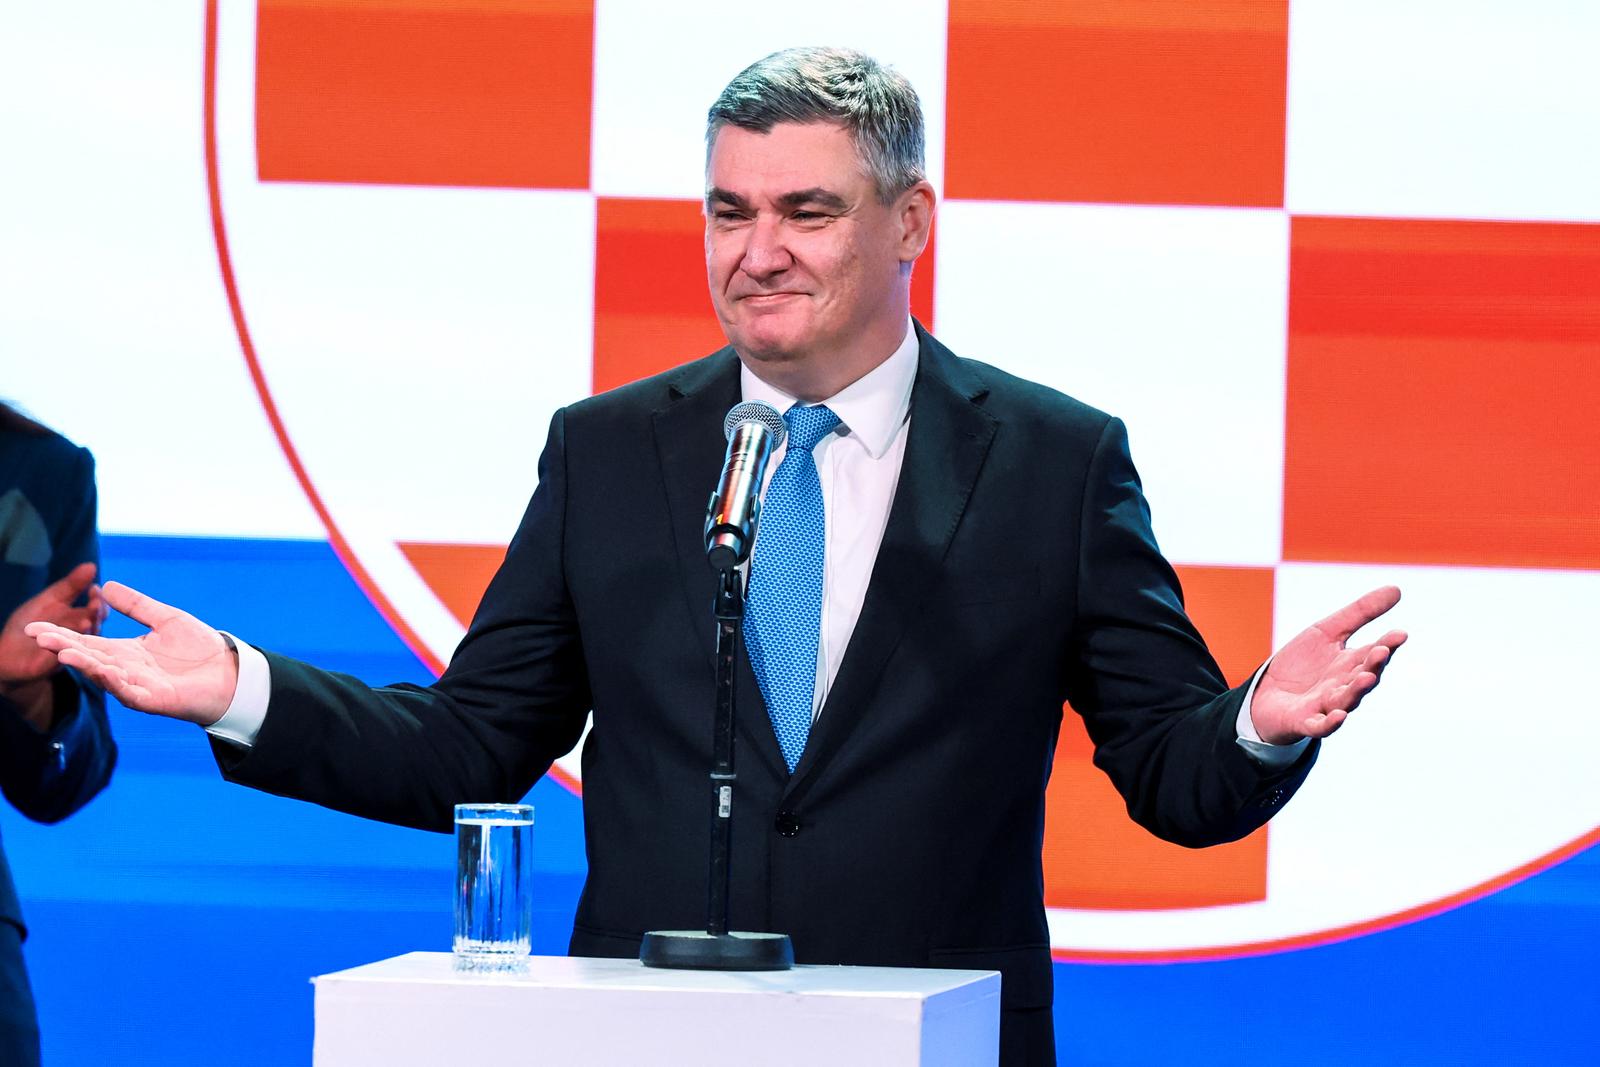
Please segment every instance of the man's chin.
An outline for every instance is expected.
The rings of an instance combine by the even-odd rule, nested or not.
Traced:
[[[776,364],[791,362],[797,358],[796,353],[791,349],[779,346],[760,346],[749,344],[735,344],[735,348],[739,353],[749,359],[759,363]]]
[[[765,363],[778,363],[794,361],[804,353],[806,347],[797,332],[766,330],[743,330],[731,335],[731,342],[737,351],[749,359]]]

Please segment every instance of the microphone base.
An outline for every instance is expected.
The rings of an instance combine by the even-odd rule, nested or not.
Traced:
[[[640,959],[645,966],[658,968],[735,971],[771,971],[791,969],[794,964],[792,944],[788,934],[736,931],[718,935],[702,931],[653,931],[645,933],[641,944]]]

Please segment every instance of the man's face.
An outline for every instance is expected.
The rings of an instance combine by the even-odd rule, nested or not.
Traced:
[[[710,156],[706,210],[706,251],[710,294],[727,338],[745,359],[784,373],[804,370],[799,364],[850,360],[857,349],[889,331],[896,341],[903,331],[906,280],[901,266],[921,250],[919,241],[908,259],[904,210],[880,202],[847,130],[832,123],[781,123],[765,134],[727,125],[717,133]]]

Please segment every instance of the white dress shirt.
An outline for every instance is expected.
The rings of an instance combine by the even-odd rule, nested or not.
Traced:
[[[840,419],[840,425],[813,448],[825,509],[824,581],[813,717],[820,713],[857,622],[888,519],[904,457],[910,421],[910,399],[918,365],[918,339],[908,317],[905,338],[881,365],[823,402]],[[235,637],[239,660],[239,682],[228,710],[207,732],[242,745],[252,745],[264,719],[270,695],[269,668],[262,653]],[[1251,682],[1235,724],[1241,745],[1260,763],[1270,768],[1284,767],[1296,760],[1308,740],[1280,747],[1261,741],[1248,712],[1260,672]],[[742,399],[767,402],[782,414],[797,401],[741,366]],[[786,451],[781,446],[769,460],[766,477],[769,481]],[[752,555],[759,559],[759,528]]]
[[[886,527],[905,452],[909,422],[910,398],[918,363],[918,339],[908,323],[907,335],[891,357],[824,403],[841,422],[813,448],[824,505],[824,574],[816,685],[813,700],[813,717],[820,713],[862,609],[867,588]],[[765,402],[784,414],[797,400],[767,383],[742,366],[741,381],[743,400]],[[765,474],[768,483],[786,452],[786,445],[774,452]],[[759,526],[752,556],[760,561]]]

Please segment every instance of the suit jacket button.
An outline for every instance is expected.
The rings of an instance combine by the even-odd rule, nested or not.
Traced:
[[[795,813],[788,811],[780,811],[775,820],[775,829],[782,837],[795,837],[801,829],[802,823]]]

